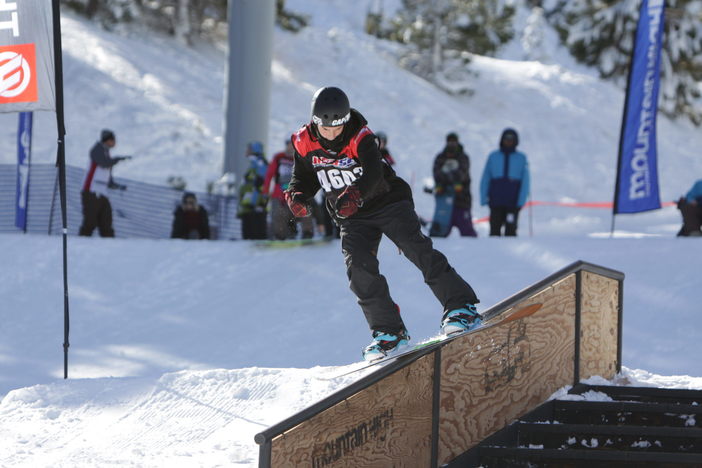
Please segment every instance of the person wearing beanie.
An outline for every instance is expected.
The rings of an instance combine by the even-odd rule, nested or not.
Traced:
[[[191,192],[185,192],[182,197],[181,203],[174,212],[174,216],[171,234],[171,238],[190,239],[210,239],[210,229],[207,209],[198,204],[196,195]]]
[[[489,155],[482,175],[480,188],[481,198],[481,205],[490,207],[490,236],[516,236],[517,234],[519,212],[527,200],[530,188],[530,176],[527,158],[525,154],[517,150],[519,139],[517,132],[511,128],[507,128],[502,133],[499,143],[499,149]]]
[[[457,133],[451,132],[446,137],[446,144],[443,150],[436,156],[433,164],[434,192],[436,200],[435,216],[430,229],[430,236],[447,237],[454,226],[458,228],[461,236],[478,237],[472,223],[472,200],[470,186],[471,182],[470,173],[470,160],[459,140]]]
[[[116,138],[114,132],[108,129],[103,129],[100,134],[100,141],[96,142],[90,151],[88,169],[82,185],[81,195],[83,218],[82,224],[79,230],[79,236],[91,236],[97,227],[101,237],[114,237],[112,210],[108,195],[108,190],[115,187],[124,188],[114,184],[112,177],[112,167],[122,160],[130,159],[130,156],[110,156],[110,150],[116,146]]]

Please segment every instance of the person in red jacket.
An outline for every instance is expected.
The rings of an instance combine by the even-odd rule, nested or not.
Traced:
[[[292,174],[292,169],[294,161],[294,149],[291,141],[286,141],[286,147],[284,151],[275,154],[267,169],[262,190],[263,195],[270,198],[271,210],[271,227],[274,238],[281,240],[295,238],[297,233],[296,224],[296,219],[285,202],[284,192],[288,187]],[[314,228],[312,218],[308,217],[300,219],[302,226],[302,238],[313,238]],[[275,182],[271,193],[271,182]]]
[[[472,288],[451,266],[444,255],[433,248],[432,240],[421,232],[419,219],[415,211],[410,187],[382,158],[375,136],[361,113],[351,108],[347,95],[337,87],[324,87],[317,91],[312,100],[311,120],[291,137],[295,152],[292,178],[284,196],[294,216],[302,217],[311,215],[310,201],[321,187],[324,192],[325,206],[341,230],[341,245],[351,289],[356,295],[373,335],[373,340],[362,352],[366,360],[379,359],[409,342],[409,337],[397,304],[392,300],[385,277],[380,274],[377,253],[382,234],[386,235],[422,273],[426,283],[443,306],[442,331],[447,334],[472,329],[482,322],[475,306],[479,301]]]

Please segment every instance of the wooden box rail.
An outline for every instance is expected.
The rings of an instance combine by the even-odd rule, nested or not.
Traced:
[[[335,467],[437,467],[449,462],[495,432],[543,402],[556,390],[596,375],[610,379],[620,370],[623,273],[585,262],[578,261],[495,305],[484,313],[486,326],[429,347],[385,366],[301,412],[256,435],[255,440],[260,445],[259,468],[307,467],[312,468]]]

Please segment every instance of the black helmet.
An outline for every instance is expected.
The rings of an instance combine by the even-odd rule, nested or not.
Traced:
[[[311,121],[317,125],[334,127],[343,125],[350,120],[350,106],[348,98],[344,92],[340,89],[335,87],[323,87],[316,91],[312,99],[311,108]]]

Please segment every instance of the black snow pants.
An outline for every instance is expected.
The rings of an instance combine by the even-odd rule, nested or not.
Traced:
[[[356,295],[371,330],[395,333],[405,327],[396,305],[391,298],[385,277],[380,274],[377,253],[381,238],[384,233],[422,273],[425,281],[446,311],[459,308],[469,303],[474,304],[479,302],[472,288],[451,266],[444,255],[433,247],[432,240],[421,232],[419,220],[410,201],[401,201],[388,205],[373,213],[340,221],[341,243],[351,290]]]
[[[79,231],[79,236],[92,236],[96,226],[101,237],[115,237],[113,226],[112,209],[108,198],[103,195],[99,195],[92,192],[81,191],[81,197],[82,203],[83,221]]]
[[[502,236],[502,228],[504,225],[504,236],[517,236],[518,220],[520,208],[494,207],[490,207],[490,236]]]

